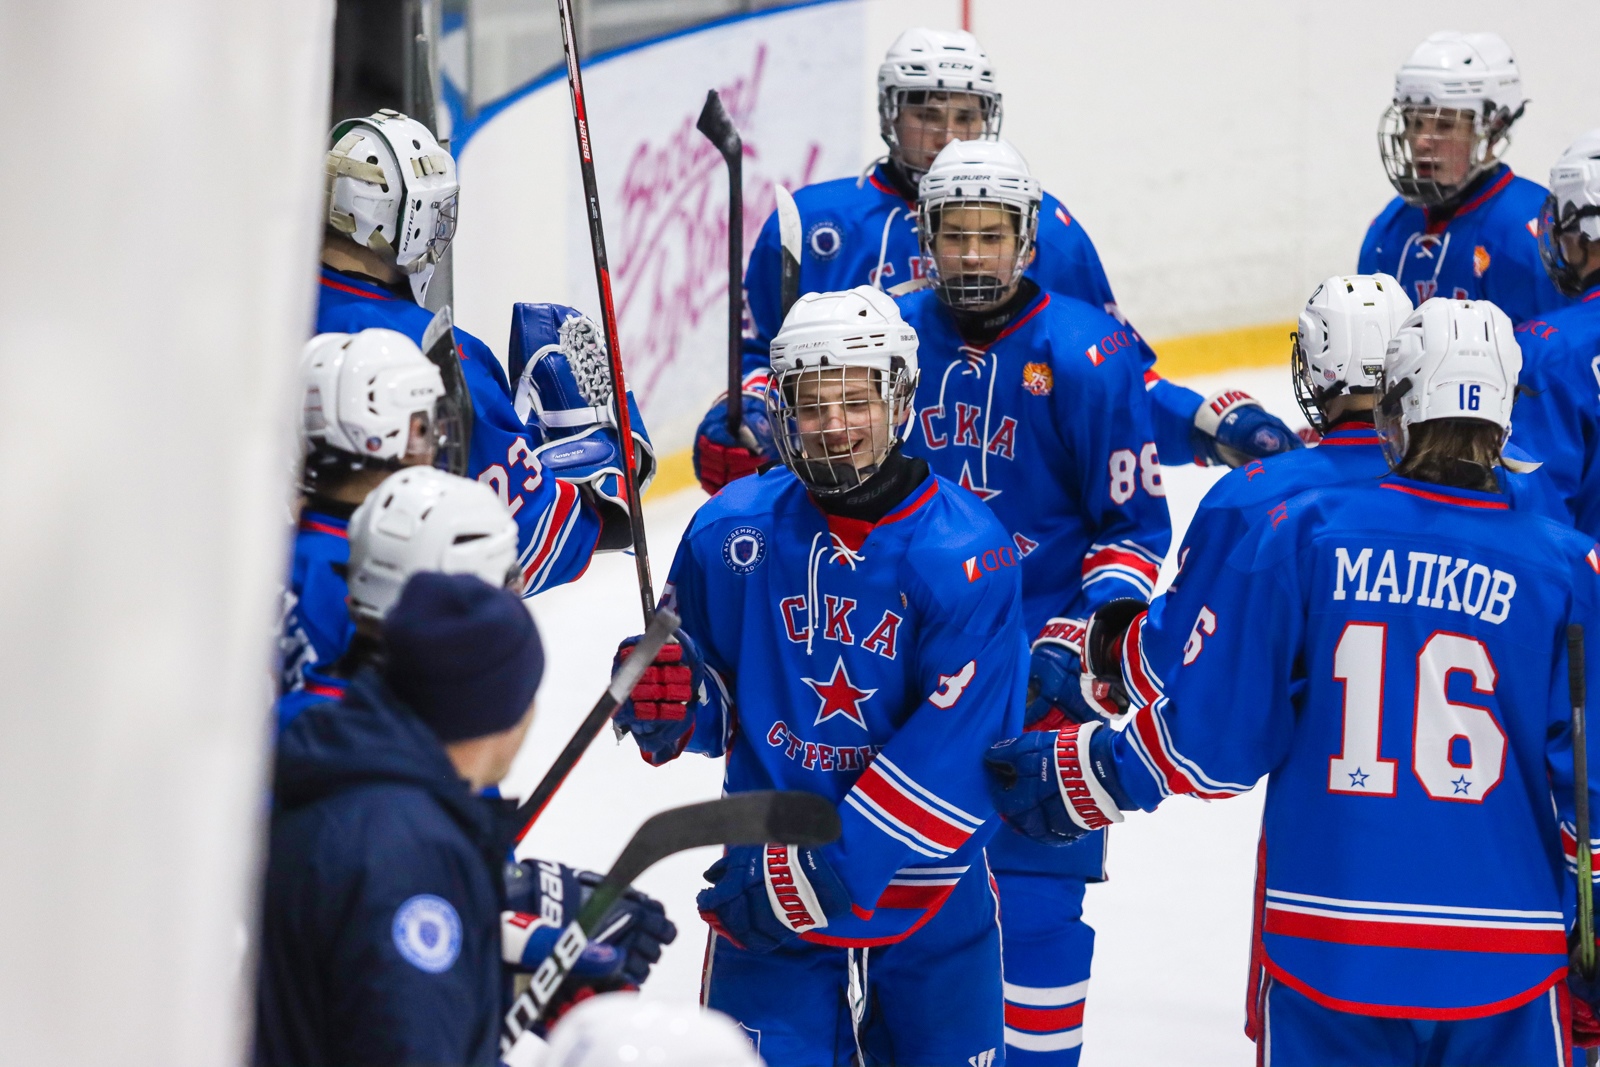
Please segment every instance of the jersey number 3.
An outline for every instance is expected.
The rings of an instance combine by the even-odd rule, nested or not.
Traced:
[[[1428,638],[1417,655],[1414,721],[1412,731],[1412,769],[1430,798],[1479,804],[1503,777],[1507,738],[1489,707],[1450,701],[1447,691],[1451,675],[1460,672],[1470,678],[1472,693],[1492,697],[1498,675],[1487,648],[1477,638],[1437,631]],[[1335,793],[1380,796],[1395,796],[1397,760],[1380,758],[1387,631],[1384,624],[1349,622],[1334,652],[1333,675],[1343,685],[1342,750],[1329,759],[1328,790]]]

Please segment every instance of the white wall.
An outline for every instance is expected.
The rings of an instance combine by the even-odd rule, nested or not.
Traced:
[[[40,1067],[112,1063],[134,1067],[209,1067],[244,1062],[254,960],[248,950],[259,856],[271,649],[287,531],[290,376],[311,320],[332,15],[328,0],[58,0],[0,6],[0,130],[8,147],[5,254],[0,260],[0,657],[5,729],[0,766],[0,914],[7,918],[0,960],[0,1063]]]
[[[1518,6],[1474,0],[1357,0],[1332,7],[1309,0],[1235,0],[1227,4],[1131,0],[1109,5],[1070,0],[972,0],[973,27],[995,60],[1006,99],[1005,132],[1094,238],[1125,312],[1148,334],[1158,338],[1289,320],[1319,279],[1353,268],[1365,226],[1392,195],[1377,155],[1375,132],[1398,64],[1434,28],[1493,29],[1505,35],[1520,58],[1530,104],[1508,157],[1514,168],[1540,181],[1563,146],[1600,121],[1600,67],[1571,45],[1600,39],[1600,5],[1588,0],[1549,0]],[[697,33],[591,65],[586,74],[611,263],[642,256],[630,277],[650,277],[651,299],[622,310],[625,360],[645,398],[646,418],[664,451],[680,447],[723,378],[721,327],[724,291],[710,232],[726,208],[720,173],[698,172],[698,184],[666,183],[654,198],[634,195],[631,208],[654,223],[628,228],[621,190],[638,151],[698,149],[692,122],[707,88],[734,84],[765,45],[768,63],[746,135],[758,152],[746,161],[747,225],[752,236],[770,202],[769,184],[801,173],[805,150],[819,146],[814,178],[850,176],[881,151],[874,109],[875,65],[896,33],[915,23],[953,28],[960,23],[960,0],[838,0]],[[565,84],[557,81],[506,109],[471,135],[462,153],[463,211],[456,263],[459,319],[503,355],[511,301],[555,299],[596,310]],[[674,233],[666,247],[632,235]]]

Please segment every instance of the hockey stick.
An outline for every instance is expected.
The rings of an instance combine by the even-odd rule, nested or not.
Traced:
[[[742,178],[742,140],[717,91],[713,89],[709,91],[695,127],[717,148],[727,166],[729,185],[728,233],[728,383],[727,427],[733,441],[739,441],[742,421],[742,404],[737,402],[742,386],[742,309],[743,231]]]
[[[523,1057],[516,1047],[549,1008],[572,967],[611,906],[644,871],[666,857],[693,848],[714,845],[732,846],[772,843],[815,847],[835,841],[842,830],[836,807],[820,794],[794,791],[758,791],[671,809],[652,816],[639,828],[580,911],[579,915],[562,933],[551,955],[541,962],[527,989],[520,993],[504,1017],[500,1057],[511,1065]]]
[[[623,702],[627,700],[643,673],[678,626],[680,619],[669,610],[664,609],[655,613],[646,631],[632,651],[616,669],[606,690],[590,711],[533,791],[516,809],[515,817],[524,824],[516,836],[517,843],[523,840],[591,743]]]
[[[1585,709],[1585,636],[1582,624],[1573,623],[1567,627],[1569,697],[1571,704],[1575,792],[1576,856],[1578,891],[1576,932],[1578,941],[1573,962],[1583,979],[1593,978],[1595,971],[1595,942],[1593,880],[1593,859],[1590,844],[1590,822]]]
[[[777,203],[776,207],[779,223],[780,244],[782,252],[781,289],[781,310],[780,321],[785,318],[799,295],[800,271],[802,251],[801,222],[797,206],[792,196],[786,188],[780,185],[774,187]]]
[[[589,229],[604,329],[610,362],[617,427],[626,459],[624,476],[635,562],[644,619],[648,625],[654,613],[655,605],[635,458],[620,343],[604,236],[590,134],[570,0],[556,0],[561,28]]]
[[[459,432],[459,440],[447,440],[447,468],[450,473],[464,477],[467,471],[474,414],[470,392],[465,382],[453,326],[451,307],[445,306],[440,308],[424,331],[421,347],[425,356],[439,369]]]

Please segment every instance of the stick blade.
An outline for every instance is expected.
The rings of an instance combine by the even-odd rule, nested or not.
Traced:
[[[843,830],[835,806],[819,794],[797,791],[756,791],[676,808],[655,814],[641,826],[605,878],[630,884],[646,869],[667,856],[693,848],[717,845],[730,846],[776,843],[815,847],[835,841]]]
[[[708,91],[705,103],[696,123],[696,128],[713,143],[724,157],[737,156],[742,150],[742,142],[739,134],[717,91],[713,89]]]
[[[784,252],[788,254],[798,266],[801,259],[801,220],[798,208],[791,193],[783,185],[775,185],[774,189],[779,226],[780,244]]]

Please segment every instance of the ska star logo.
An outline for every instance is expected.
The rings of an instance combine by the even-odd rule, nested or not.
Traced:
[[[868,729],[859,704],[874,695],[877,689],[858,689],[851,681],[840,657],[837,661],[832,677],[825,682],[805,678],[801,679],[817,693],[821,703],[814,725],[819,725],[836,716],[845,716],[863,729]]]
[[[987,500],[999,494],[1003,491],[974,484],[970,469],[970,461],[963,463],[963,468],[957,482],[963,488],[974,494],[981,500]]]

